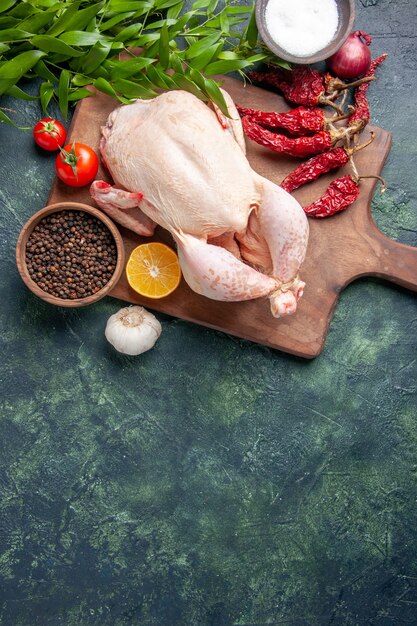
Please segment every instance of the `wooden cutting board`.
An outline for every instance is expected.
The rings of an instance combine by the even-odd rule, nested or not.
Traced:
[[[376,185],[375,179],[362,180],[360,198],[347,210],[330,218],[320,219],[309,218],[310,235],[306,259],[299,274],[307,284],[295,315],[280,319],[273,318],[269,310],[269,301],[265,299],[235,303],[226,303],[210,300],[193,292],[183,280],[177,290],[166,298],[154,301],[143,298],[130,289],[124,275],[111,293],[113,297],[171,315],[302,357],[313,358],[322,351],[336,301],[344,287],[357,278],[364,276],[375,276],[417,291],[417,249],[386,238],[373,223],[370,210],[371,199]],[[98,150],[101,126],[117,103],[109,97],[98,93],[77,105],[67,140],[85,142]],[[277,184],[299,164],[298,160],[277,155],[247,139],[247,156],[254,170]],[[379,175],[391,147],[391,134],[374,126],[362,132],[361,142],[369,138],[371,129],[375,134],[374,142],[354,156],[359,175]],[[225,77],[223,85],[238,104],[258,109],[283,111],[289,108],[281,97],[271,92]],[[352,172],[346,167],[334,173],[327,175],[293,193],[305,207],[322,194],[331,180]],[[66,201],[76,201],[94,205],[87,188],[78,189],[67,187],[56,178],[51,189],[48,204]],[[147,240],[121,227],[127,256],[136,245]],[[174,245],[169,233],[158,228],[153,238]],[[112,181],[102,167],[97,177]]]

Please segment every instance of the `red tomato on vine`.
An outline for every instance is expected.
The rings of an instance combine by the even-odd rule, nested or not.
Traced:
[[[89,146],[82,143],[75,142],[64,146],[57,157],[55,162],[57,175],[65,184],[75,187],[82,187],[93,181],[97,173],[99,165],[99,160],[94,150]]]
[[[49,151],[55,151],[65,144],[66,136],[66,131],[63,125],[58,121],[50,117],[46,117],[37,122],[33,129],[33,135],[35,143],[43,149]]]

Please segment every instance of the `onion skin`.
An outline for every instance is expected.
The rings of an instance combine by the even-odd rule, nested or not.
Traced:
[[[351,33],[338,51],[327,60],[327,66],[331,73],[340,78],[349,79],[360,77],[366,73],[371,63],[371,54],[369,48],[372,38],[362,31],[356,31]]]

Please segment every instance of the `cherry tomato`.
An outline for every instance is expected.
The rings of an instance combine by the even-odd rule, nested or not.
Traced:
[[[66,136],[66,131],[63,125],[58,121],[52,118],[46,117],[37,122],[33,129],[33,135],[36,144],[47,151],[55,151],[65,144]]]
[[[95,177],[97,173],[99,165],[99,160],[94,150],[89,146],[82,143],[75,142],[65,146],[57,157],[55,162],[57,175],[62,181],[68,185],[76,187],[81,187],[91,182]]]

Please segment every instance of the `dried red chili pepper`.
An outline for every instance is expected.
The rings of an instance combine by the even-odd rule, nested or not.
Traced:
[[[278,128],[283,129],[294,135],[301,136],[308,134],[315,133],[325,129],[326,125],[326,120],[323,109],[317,108],[298,107],[286,112],[267,112],[243,107],[235,105],[241,117],[249,116],[254,121],[262,126],[266,126],[270,128]]]
[[[359,85],[355,91],[354,98],[354,106],[355,110],[349,118],[348,126],[355,128],[356,133],[360,131],[370,122],[370,109],[366,93],[369,86],[369,82]],[[380,56],[371,62],[370,66],[366,74],[366,77],[374,77],[376,68],[389,56],[385,53]]]
[[[330,216],[342,211],[349,207],[358,198],[360,190],[359,185],[359,181],[354,179],[351,175],[347,175],[331,182],[324,194],[317,200],[310,205],[304,208],[305,213],[312,217],[321,218]]]
[[[304,184],[314,181],[322,175],[332,170],[346,165],[354,153],[368,146],[374,140],[374,134],[371,132],[371,138],[366,142],[353,148],[343,147],[337,147],[323,153],[314,156],[303,163],[292,172],[282,181],[280,186],[285,190],[290,193]]]
[[[372,77],[365,77],[354,82],[348,84],[336,78],[312,68],[299,66],[290,71],[275,67],[264,72],[248,71],[248,77],[253,81],[269,85],[278,89],[282,92],[286,100],[292,103],[303,106],[314,107],[320,105],[331,106],[340,112],[340,108],[335,105],[334,101],[338,96],[340,91],[373,79]]]
[[[353,133],[350,129],[340,128],[342,129],[323,130],[311,136],[294,137],[290,137],[273,132],[261,126],[250,117],[247,116],[242,119],[242,124],[245,134],[251,139],[259,144],[268,148],[275,152],[281,153],[300,158],[307,157],[327,151],[335,145],[341,139],[351,137]]]
[[[322,103],[325,91],[323,76],[319,71],[311,68],[296,68],[292,71],[274,68],[263,72],[252,71],[248,72],[248,76],[251,80],[269,85],[278,89],[283,92],[285,98],[289,101],[296,104],[304,106],[316,106]]]
[[[292,172],[281,182],[280,186],[286,191],[290,193],[301,186],[316,179],[320,176],[347,163],[350,157],[346,149],[342,147],[336,147],[326,152],[314,156],[309,159]]]

